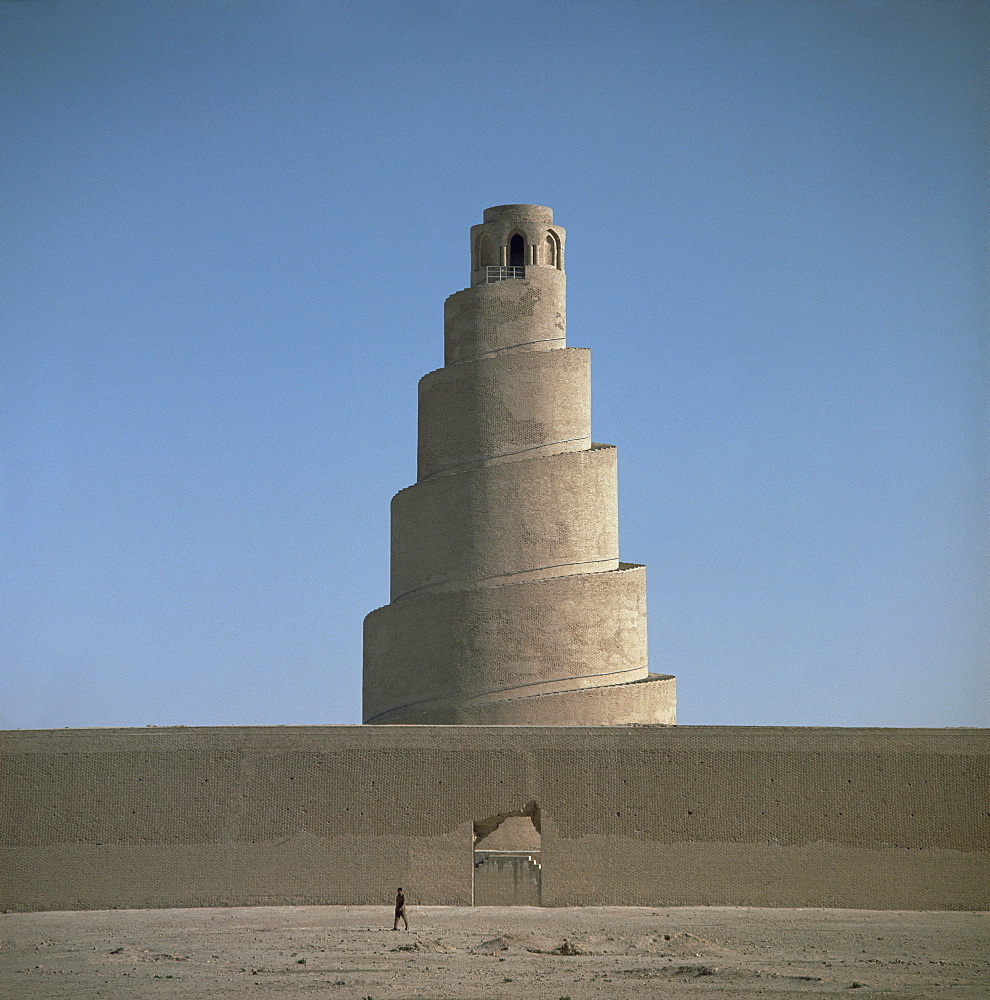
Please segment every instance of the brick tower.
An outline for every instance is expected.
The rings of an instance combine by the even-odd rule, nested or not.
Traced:
[[[590,441],[590,351],[565,347],[564,230],[553,224],[552,210],[538,205],[507,205],[486,209],[483,224],[471,228],[471,286],[445,300],[445,366],[424,376],[419,383],[418,481],[392,498],[391,602],[365,618],[363,719],[365,723],[484,724],[583,726],[675,722],[674,677],[649,673],[647,665],[645,567],[618,561],[616,449]]]

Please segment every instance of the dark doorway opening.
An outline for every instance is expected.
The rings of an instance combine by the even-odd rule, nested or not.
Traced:
[[[525,266],[525,242],[522,236],[517,233],[511,237],[509,245],[509,258],[508,262],[509,266]]]

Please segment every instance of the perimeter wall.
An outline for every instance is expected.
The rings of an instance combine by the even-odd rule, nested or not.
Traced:
[[[413,904],[471,904],[473,823],[536,803],[542,830],[542,904],[825,906],[882,909],[990,909],[990,730],[914,730],[644,726],[582,729],[480,726],[376,726],[16,731],[0,733],[0,910],[24,910],[279,904],[390,904],[400,884]]]

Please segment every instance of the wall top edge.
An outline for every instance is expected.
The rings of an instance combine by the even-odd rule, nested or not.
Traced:
[[[990,754],[990,729],[962,727],[931,728],[837,727],[657,726],[644,725],[595,727],[424,725],[331,725],[313,726],[138,727],[0,731],[0,750],[7,752],[92,752],[134,748],[143,742],[149,750],[207,749],[332,750],[401,748],[443,751],[482,749],[521,751],[566,747],[574,750],[617,751],[739,751],[772,753],[798,750],[807,752],[924,751]]]

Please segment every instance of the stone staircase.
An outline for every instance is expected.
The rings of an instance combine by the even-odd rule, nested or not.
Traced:
[[[474,905],[516,905],[541,906],[541,874],[540,851],[495,851],[475,850],[474,855]]]

